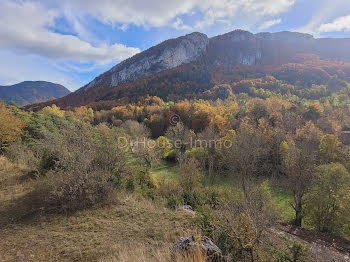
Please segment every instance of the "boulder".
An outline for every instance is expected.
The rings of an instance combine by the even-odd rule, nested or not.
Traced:
[[[176,211],[180,212],[183,211],[193,215],[196,213],[192,210],[194,209],[189,205],[182,205],[184,206],[180,206],[176,208]]]
[[[189,205],[181,205],[183,206],[178,206],[176,209],[176,211],[185,211],[183,210],[189,211],[193,211],[193,208]]]
[[[174,262],[176,257],[184,257],[192,252],[193,252],[199,248],[207,258],[207,262],[233,262],[230,258],[223,255],[221,250],[207,237],[203,237],[197,241],[193,236],[189,236],[191,237],[182,238],[175,244],[172,250],[171,257]]]

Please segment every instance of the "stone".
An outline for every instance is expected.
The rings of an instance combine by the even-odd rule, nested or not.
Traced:
[[[192,215],[195,215],[195,211],[193,211],[193,208],[189,205],[182,205],[184,206],[180,206],[176,208],[176,211],[179,212],[186,212]]]
[[[172,250],[171,257],[174,262],[177,257],[184,257],[199,248],[207,258],[207,262],[234,262],[228,257],[223,255],[221,250],[207,237],[203,237],[197,241],[193,236],[189,236],[191,237],[182,238],[175,244]]]
[[[177,206],[176,211],[180,211],[187,210],[193,211],[193,210],[192,206],[188,205],[183,205],[178,207]]]

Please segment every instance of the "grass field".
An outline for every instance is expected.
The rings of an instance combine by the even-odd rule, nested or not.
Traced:
[[[41,215],[37,213],[14,221],[14,210],[23,208],[18,205],[18,201],[30,188],[30,183],[23,178],[28,170],[12,165],[2,158],[0,162],[0,258],[0,262],[14,261],[105,261],[136,262],[135,257],[140,261],[170,261],[170,250],[180,237],[196,234],[193,215],[183,212],[175,212],[158,205],[150,201],[135,195],[125,194],[118,194],[108,205],[98,206],[88,210],[78,212],[71,216],[59,215]]]
[[[270,185],[276,207],[280,209],[283,220],[287,222],[291,221],[294,217],[294,211],[290,204],[292,197],[291,192],[276,179],[270,180]],[[219,191],[240,190],[239,181],[237,177],[233,176],[229,177],[227,176],[225,177],[221,175],[215,175],[214,183],[212,183],[208,177],[207,172],[203,172],[204,181],[204,185],[212,187]],[[179,169],[177,166],[163,162],[153,167],[151,173],[157,180],[178,181],[179,179]],[[257,182],[264,182],[262,180]]]
[[[157,165],[153,167],[151,171],[151,175],[158,180],[178,181],[179,177],[179,168],[178,166],[174,164],[170,164],[165,162],[162,162]]]

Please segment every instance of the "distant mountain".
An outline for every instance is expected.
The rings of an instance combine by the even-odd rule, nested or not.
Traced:
[[[14,85],[8,86],[0,86],[0,99],[8,103],[12,101],[21,106],[46,101],[50,99],[60,98],[70,93],[68,89],[61,85],[43,81],[26,81]]]
[[[244,30],[236,30],[229,33],[210,38],[201,33],[194,33],[174,39],[170,39],[120,63],[85,86],[63,98],[47,103],[32,106],[28,109],[38,109],[46,105],[54,103],[62,107],[76,106],[110,102],[109,106],[118,103],[125,98],[132,100],[144,95],[156,95],[166,100],[170,98],[193,97],[193,94],[199,94],[211,89],[218,84],[228,84],[232,87],[233,83],[247,79],[255,79],[267,76],[272,76],[292,84],[309,85],[323,83],[335,75],[344,80],[350,80],[350,39],[315,39],[312,35],[293,32],[263,33],[254,34]]]

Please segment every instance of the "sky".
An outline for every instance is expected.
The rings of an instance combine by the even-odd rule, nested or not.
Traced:
[[[211,37],[238,29],[248,30],[254,33],[261,32],[296,31],[311,34],[318,38],[325,37],[350,37],[350,0],[147,0],[6,0],[0,0],[0,85],[8,85],[28,80],[34,81],[41,80],[62,84],[73,91],[93,80],[97,76],[123,60],[165,40],[187,34],[195,31],[204,33]]]

